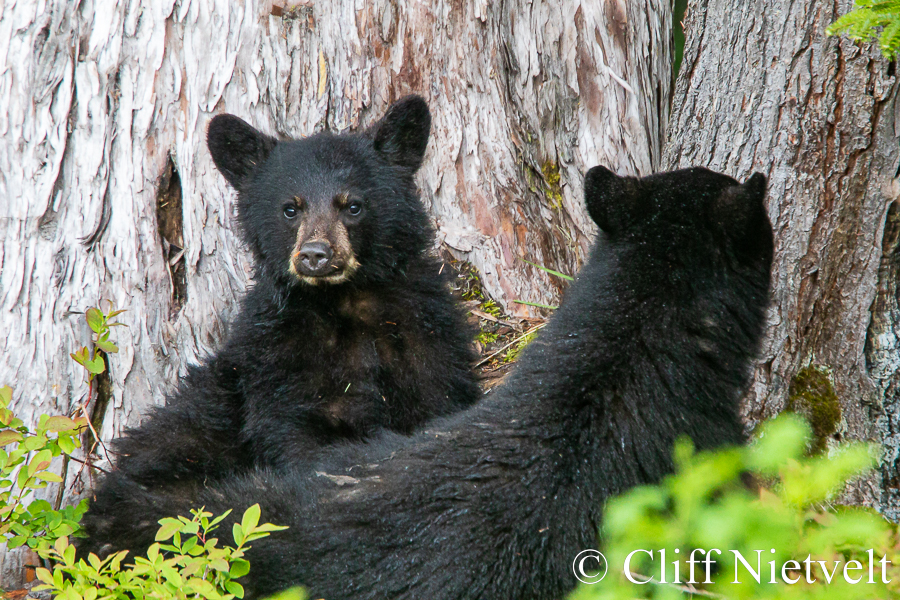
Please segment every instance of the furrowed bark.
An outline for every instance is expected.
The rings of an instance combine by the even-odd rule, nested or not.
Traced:
[[[897,289],[896,216],[897,180],[900,153],[895,65],[881,58],[874,47],[824,35],[827,26],[851,8],[852,1],[798,3],[776,0],[748,3],[735,0],[701,0],[689,3],[684,60],[675,90],[665,167],[703,165],[743,179],[756,170],[769,176],[769,211],[776,233],[776,261],[773,278],[774,294],[767,341],[744,412],[750,427],[788,407],[815,416],[814,433],[830,444],[846,438],[881,441],[885,451],[880,475],[857,483],[844,499],[876,506],[896,520],[900,515],[896,489],[900,422]],[[829,405],[832,390],[840,407]],[[809,381],[820,382],[805,390]]]

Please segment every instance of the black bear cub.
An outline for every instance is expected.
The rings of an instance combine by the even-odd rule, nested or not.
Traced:
[[[395,103],[381,120],[365,133],[337,135],[322,133],[300,140],[280,141],[263,134],[233,115],[216,116],[208,127],[208,145],[217,168],[237,191],[240,230],[256,261],[255,284],[244,299],[223,347],[200,367],[193,368],[164,406],[113,444],[118,456],[115,470],[102,481],[86,519],[87,531],[98,534],[116,528],[114,516],[141,487],[181,494],[203,482],[253,466],[283,467],[309,458],[314,451],[339,440],[364,438],[382,429],[408,434],[432,417],[449,414],[475,402],[480,396],[471,367],[473,334],[452,297],[437,259],[430,255],[434,233],[417,192],[414,176],[422,161],[429,135],[431,115],[423,99],[412,95]]]
[[[672,446],[677,437],[688,434],[701,450],[743,441],[738,408],[764,328],[774,239],[764,206],[765,178],[757,173],[744,184],[699,167],[637,179],[620,177],[597,166],[585,178],[587,210],[602,231],[588,261],[547,328],[526,350],[509,382],[481,403],[444,419],[411,438],[387,435],[378,441],[336,451],[323,459],[316,471],[341,478],[260,470],[211,485],[191,501],[217,514],[260,502],[264,519],[290,528],[256,542],[247,557],[253,567],[243,582],[249,598],[259,598],[293,585],[306,585],[310,598],[347,599],[560,599],[577,584],[570,567],[578,552],[595,546],[605,500],[636,485],[655,482],[672,470]],[[151,543],[155,520],[169,514],[186,514],[188,502],[170,503],[146,493],[142,510],[151,527],[135,522],[117,541],[120,547],[141,547]]]

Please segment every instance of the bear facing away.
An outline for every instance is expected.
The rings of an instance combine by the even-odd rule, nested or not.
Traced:
[[[244,299],[223,348],[201,366],[192,369],[165,405],[113,444],[119,455],[115,469],[101,484],[85,521],[89,533],[115,535],[117,512],[141,486],[181,494],[194,485],[255,465],[279,467],[306,459],[312,451],[337,440],[365,438],[382,428],[408,434],[432,417],[449,414],[476,401],[481,396],[471,369],[473,334],[452,297],[437,259],[430,255],[434,234],[415,187],[414,174],[421,164],[429,136],[430,114],[425,101],[412,95],[395,103],[381,121],[364,134],[338,135],[323,133],[295,141],[277,141],[231,115],[216,116],[209,125],[208,146],[218,169],[238,192],[240,230],[256,261],[255,284]]]
[[[579,551],[594,547],[605,500],[636,485],[655,482],[672,470],[671,447],[678,436],[689,435],[701,450],[743,441],[737,409],[763,332],[773,251],[773,234],[764,208],[765,178],[757,173],[744,184],[699,167],[637,179],[619,177],[599,166],[585,176],[586,204],[602,232],[588,260],[547,329],[526,349],[514,374],[495,394],[467,410],[441,420],[411,438],[387,435],[376,441],[336,449],[312,472],[277,473],[263,469],[213,483],[190,502],[218,514],[233,507],[236,515],[252,503],[260,502],[264,519],[290,528],[254,543],[247,557],[253,567],[243,582],[249,598],[258,598],[294,585],[306,585],[311,598],[346,599],[420,598],[441,599],[559,599],[577,583],[569,568]],[[119,547],[138,549],[152,542],[156,519],[172,514],[187,514],[188,503],[144,494],[139,508],[152,527],[133,522]]]

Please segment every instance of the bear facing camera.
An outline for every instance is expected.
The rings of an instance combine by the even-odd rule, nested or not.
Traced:
[[[260,132],[236,116],[226,114],[213,117],[208,128],[208,146],[216,167],[239,193],[239,212],[244,239],[253,251],[259,267],[274,279],[295,280],[311,285],[339,284],[352,279],[360,285],[396,280],[398,275],[430,248],[432,231],[411,179],[421,164],[429,136],[431,118],[426,102],[418,96],[409,96],[394,104],[367,135],[333,135],[325,132],[302,140],[280,142]]]
[[[282,141],[261,133],[234,115],[213,117],[208,130],[208,146],[217,168],[237,191],[240,232],[255,259],[254,285],[244,297],[222,348],[200,365],[192,368],[163,406],[113,444],[118,456],[114,471],[103,478],[84,523],[92,538],[111,542],[128,534],[119,521],[142,514],[147,493],[185,497],[207,482],[257,467],[279,468],[310,461],[324,447],[346,440],[362,440],[384,429],[408,435],[430,418],[453,413],[475,402],[481,396],[471,369],[474,334],[451,294],[438,260],[430,254],[435,236],[413,180],[428,146],[430,113],[423,98],[411,96],[396,102],[382,119],[366,132],[350,134],[319,133],[303,139]]]

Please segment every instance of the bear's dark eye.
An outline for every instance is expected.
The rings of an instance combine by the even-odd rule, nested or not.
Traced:
[[[362,211],[362,203],[358,202],[359,201],[354,201],[349,204],[347,208],[348,212],[354,216],[359,215]]]
[[[288,219],[292,219],[296,217],[298,210],[295,204],[286,204],[283,209],[284,216]]]

